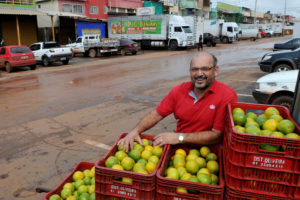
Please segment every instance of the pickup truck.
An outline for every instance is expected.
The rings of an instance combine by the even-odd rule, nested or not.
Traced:
[[[78,37],[75,43],[73,43],[66,45],[66,46],[71,48],[74,55],[79,53],[83,53],[86,56],[88,56],[92,58],[96,57],[97,55],[106,54],[116,53],[118,52],[118,48],[120,45],[120,41],[116,38],[104,38],[100,36],[102,35],[84,35],[79,37]]]
[[[30,48],[32,51],[34,55],[37,62],[37,63],[41,63],[45,66],[47,66],[51,63],[53,62],[60,61],[65,65],[67,65],[72,57],[72,52],[70,47],[61,47],[59,43],[55,42],[38,42],[31,45]]]

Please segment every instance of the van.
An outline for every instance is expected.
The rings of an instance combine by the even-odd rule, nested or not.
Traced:
[[[239,29],[238,40],[244,40],[251,39],[249,40],[254,41],[259,37],[259,33],[257,28],[254,28],[250,29],[244,29],[240,30]]]

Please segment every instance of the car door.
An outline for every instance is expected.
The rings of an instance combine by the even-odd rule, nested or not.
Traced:
[[[4,67],[5,65],[5,60],[6,48],[4,47],[0,47],[0,67]]]
[[[35,59],[40,61],[42,56],[41,51],[39,51],[41,47],[41,45],[39,44],[34,44],[29,47],[32,52],[33,52]]]

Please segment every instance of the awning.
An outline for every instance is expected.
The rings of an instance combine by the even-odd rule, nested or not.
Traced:
[[[40,15],[45,16],[46,14],[42,12],[38,11],[35,9],[14,8],[16,7],[12,8],[0,8],[0,14],[11,15]]]
[[[67,17],[82,18],[86,18],[86,16],[84,15],[80,15],[72,13],[66,12],[51,11],[43,10],[39,10],[39,12],[41,12],[46,15],[53,16],[58,16]]]

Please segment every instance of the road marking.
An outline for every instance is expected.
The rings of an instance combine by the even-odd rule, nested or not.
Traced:
[[[101,143],[99,143],[95,141],[89,140],[85,140],[84,142],[93,146],[101,148],[106,150],[110,150],[112,147],[108,145]]]
[[[252,97],[252,95],[246,94],[238,94],[236,95],[241,96]]]

